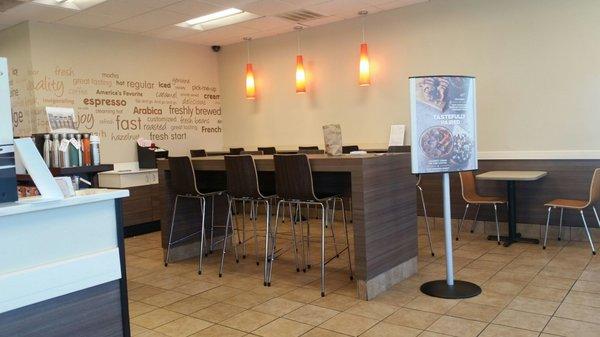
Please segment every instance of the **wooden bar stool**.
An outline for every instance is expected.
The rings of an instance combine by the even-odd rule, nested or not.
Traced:
[[[502,204],[506,204],[507,202],[505,198],[496,196],[482,196],[478,194],[476,187],[475,177],[472,171],[464,171],[459,173],[461,184],[462,196],[466,203],[465,211],[458,227],[456,240],[459,240],[461,228],[467,214],[470,204],[476,204],[477,208],[471,231],[473,234],[476,224],[478,215],[481,205],[492,205],[494,210],[495,219],[497,234],[497,241],[500,245],[500,238],[498,218],[497,205]]]
[[[545,204],[548,208],[547,215],[546,229],[545,231],[543,249],[547,248],[546,247],[549,223],[552,208],[561,208],[558,239],[560,241],[563,213],[564,209],[569,209],[579,211],[592,250],[592,254],[596,255],[595,248],[585,218],[583,210],[591,206],[594,212],[598,224],[600,227],[600,220],[595,205],[600,199],[600,168],[595,168],[590,185],[589,196],[588,200],[559,199],[555,199]]]
[[[212,217],[211,218],[211,232],[214,227],[214,210],[215,196],[223,195],[224,191],[214,191],[203,193],[198,191],[195,173],[190,158],[186,156],[180,157],[168,157],[171,180],[171,187],[176,194],[174,203],[167,249],[164,261],[165,267],[168,266],[170,250],[173,245],[190,238],[195,235],[201,234],[200,244],[198,275],[202,273],[202,260],[204,249],[205,234],[206,202],[207,197],[211,198]],[[202,214],[201,226],[200,230],[173,241],[173,235],[175,224],[176,214],[179,198],[190,198],[199,200]]]
[[[321,296],[325,296],[325,265],[345,251],[348,253],[348,260],[350,272],[350,279],[353,279],[351,256],[349,246],[349,238],[344,209],[344,204],[342,198],[336,195],[324,196],[317,197],[315,193],[313,184],[312,173],[309,160],[307,154],[293,154],[289,155],[275,155],[274,160],[277,196],[281,199],[277,205],[275,225],[271,247],[275,247],[279,212],[281,205],[289,204],[290,213],[292,213],[292,204],[296,205],[300,208],[304,205],[308,206],[315,205],[321,209]],[[344,227],[346,238],[346,246],[341,250],[336,252],[336,255],[326,261],[325,252],[325,234],[327,222],[329,222],[329,210],[336,199],[341,203]],[[274,258],[274,249],[271,249],[270,267],[267,285],[271,284],[272,266]],[[293,233],[295,223],[294,216],[291,216],[292,228]],[[304,259],[310,258],[302,252],[303,265],[306,266]],[[301,233],[301,237],[304,238],[302,227],[302,223],[300,223]],[[301,242],[302,250],[304,250],[304,244]],[[333,225],[333,218],[332,222],[329,226]]]

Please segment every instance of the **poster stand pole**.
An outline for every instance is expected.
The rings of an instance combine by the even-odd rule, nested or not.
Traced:
[[[424,283],[420,288],[423,293],[435,297],[450,299],[460,299],[473,297],[481,294],[481,288],[477,285],[473,283],[459,280],[454,280],[453,259],[453,250],[452,246],[453,242],[451,215],[450,188],[449,173],[446,172],[442,174],[443,196],[443,210],[444,220],[445,242],[446,264],[446,280],[437,280]]]

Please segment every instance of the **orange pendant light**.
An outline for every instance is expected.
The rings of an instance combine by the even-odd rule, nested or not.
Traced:
[[[245,85],[246,95],[246,99],[250,100],[254,100],[256,97],[256,91],[254,75],[253,66],[250,62],[250,45],[251,37],[245,37],[244,40],[247,41],[247,53],[246,76],[246,81]]]
[[[306,75],[303,63],[303,57],[301,53],[300,46],[300,33],[303,28],[302,26],[297,26],[294,28],[298,33],[297,37],[298,43],[298,52],[296,58],[296,66],[295,79],[296,93],[306,93]]]
[[[359,72],[359,86],[368,86],[371,84],[370,75],[370,66],[368,52],[368,47],[365,41],[365,18],[368,13],[369,12],[365,10],[361,10],[358,14],[363,17],[362,26],[362,42],[360,46]]]

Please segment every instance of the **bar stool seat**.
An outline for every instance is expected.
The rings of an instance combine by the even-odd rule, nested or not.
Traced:
[[[589,206],[589,204],[587,200],[583,200],[563,199],[555,199],[550,201],[545,204],[546,207],[558,207],[563,208],[574,209],[578,210],[583,209]]]

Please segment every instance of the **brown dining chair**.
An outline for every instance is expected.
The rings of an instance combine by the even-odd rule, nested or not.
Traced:
[[[464,171],[459,173],[461,183],[462,195],[463,198],[466,203],[465,210],[461,221],[458,227],[456,240],[459,240],[460,236],[460,231],[467,214],[470,204],[477,205],[477,209],[471,230],[471,234],[474,232],[478,215],[481,205],[493,205],[496,227],[498,244],[500,244],[500,236],[497,206],[500,204],[506,204],[507,202],[505,198],[496,196],[483,196],[478,194],[476,186],[475,177],[472,171]]]
[[[230,153],[228,154],[233,155],[240,155],[242,151],[246,150],[242,147],[240,148],[231,148],[229,149]]]
[[[277,151],[275,147],[258,147],[258,150],[263,152],[264,155],[273,155],[277,153]]]
[[[360,150],[358,145],[349,145],[347,146],[342,146],[342,153],[345,154],[349,154],[354,151],[358,151]]]
[[[544,205],[548,207],[547,214],[546,230],[545,231],[543,249],[547,248],[546,247],[549,223],[552,208],[561,208],[558,239],[560,241],[563,213],[564,209],[569,209],[579,211],[592,251],[592,255],[596,255],[595,248],[587,224],[584,214],[584,209],[591,207],[593,211],[598,224],[600,227],[600,220],[595,205],[600,199],[600,168],[595,168],[590,185],[588,200],[558,199],[554,199]]]
[[[168,242],[164,263],[165,267],[168,266],[170,250],[172,246],[180,242],[188,239],[200,233],[200,248],[198,273],[202,274],[202,258],[204,254],[205,230],[206,206],[206,198],[211,197],[211,231],[214,226],[214,211],[215,197],[223,194],[225,191],[214,191],[202,193],[198,191],[195,173],[190,158],[185,155],[180,157],[170,157],[168,158],[171,181],[170,187],[176,195],[174,203]],[[180,198],[190,198],[200,200],[200,207],[202,215],[200,230],[173,241],[173,236],[177,211],[178,202]]]
[[[263,151],[259,150],[257,151],[242,151],[241,150],[240,155],[262,155],[264,154]]]
[[[207,155],[206,151],[203,149],[192,149],[194,150],[190,150],[190,153],[191,157],[206,157]]]
[[[421,184],[422,175],[417,175],[417,179],[416,186],[420,194],[420,198],[421,198],[424,216],[429,244],[430,249],[432,257],[433,256],[435,256],[432,244],[431,234],[426,207],[423,191]]]
[[[264,204],[266,210],[265,249],[264,282],[266,286],[267,278],[268,239],[271,217],[271,201],[275,196],[264,195],[260,190],[257,171],[254,159],[251,155],[225,155],[225,161],[227,180],[228,208],[228,217],[233,225],[235,218],[233,207],[235,202],[241,202],[244,210],[244,214],[242,214],[243,252],[243,256],[245,256],[247,239],[245,233],[245,203],[249,201],[252,212],[256,215],[259,204]],[[259,265],[258,231],[257,232],[256,216],[251,216],[253,227],[253,237],[255,246],[256,264]],[[226,249],[225,245],[223,245],[219,275],[221,278],[223,271],[224,258]]]
[[[289,155],[274,155],[274,163],[277,195],[280,199],[277,205],[275,222],[272,241],[270,245],[271,254],[269,274],[266,285],[270,285],[274,258],[274,248],[276,240],[279,212],[282,205],[288,205],[292,227],[292,232],[295,232],[294,228],[296,223],[292,210],[292,204],[296,205],[297,207],[315,205],[321,209],[321,276],[321,296],[325,296],[325,265],[345,251],[348,253],[348,261],[350,272],[350,279],[353,279],[351,256],[349,244],[349,236],[345,216],[343,199],[337,195],[329,195],[317,196],[314,189],[311,166],[307,154],[291,154]],[[326,260],[325,253],[325,239],[326,225],[330,220],[330,207],[333,215],[335,207],[335,201],[339,201],[341,204],[343,223],[345,231],[346,239],[345,247],[338,252],[336,248],[336,255]],[[306,261],[311,259],[309,256],[304,254],[304,242],[303,225],[300,219],[301,239],[302,263],[305,268]],[[307,229],[308,243],[310,239],[309,229]],[[330,226],[332,226],[334,218],[332,216]],[[334,239],[333,244],[336,244]],[[297,252],[297,245],[295,249]]]

